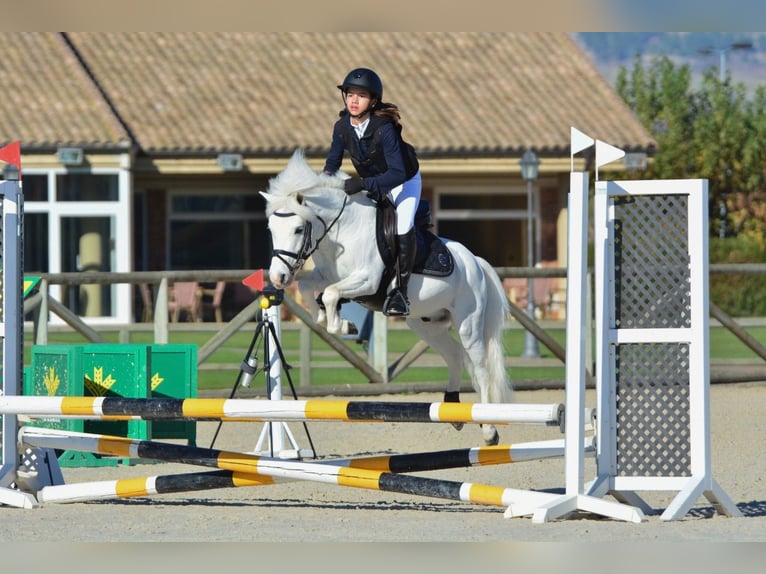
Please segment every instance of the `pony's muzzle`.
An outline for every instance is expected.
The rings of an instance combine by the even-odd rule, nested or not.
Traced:
[[[286,287],[292,282],[293,276],[291,273],[279,272],[269,272],[269,279],[273,286],[279,289],[282,289]]]

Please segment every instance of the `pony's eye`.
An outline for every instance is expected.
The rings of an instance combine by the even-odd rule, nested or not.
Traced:
[[[304,232],[304,227],[302,226],[298,227],[297,227],[295,231],[295,235],[302,235]]]

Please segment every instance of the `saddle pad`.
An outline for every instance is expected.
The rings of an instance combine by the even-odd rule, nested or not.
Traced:
[[[441,239],[431,232],[423,228],[416,228],[416,234],[418,243],[417,256],[416,260],[413,266],[413,272],[426,275],[437,276],[447,276],[452,273],[454,266],[454,261],[451,253]]]
[[[413,265],[413,273],[436,276],[447,276],[452,273],[454,266],[454,260],[446,245],[433,233],[429,230],[430,224],[430,210],[426,201],[425,208],[429,215],[426,221],[427,225],[416,226],[417,252],[415,261]],[[386,270],[379,291],[385,294],[385,288],[393,277],[393,267],[395,263],[395,246],[396,213],[392,203],[385,198],[378,206],[376,221],[376,235],[379,252],[386,266]],[[423,206],[424,201],[420,200]]]

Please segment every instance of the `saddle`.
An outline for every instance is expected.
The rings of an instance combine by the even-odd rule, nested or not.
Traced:
[[[427,200],[421,199],[415,214],[416,256],[412,271],[414,273],[435,276],[448,276],[454,271],[454,261],[452,255],[440,238],[430,231],[431,219],[430,205]],[[381,310],[387,294],[388,287],[396,274],[397,251],[396,228],[396,213],[395,206],[388,198],[384,198],[376,206],[376,239],[379,252],[385,266],[377,291],[374,295],[356,298],[356,300],[368,307]]]

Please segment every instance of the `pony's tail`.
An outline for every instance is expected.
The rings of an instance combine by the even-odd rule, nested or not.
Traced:
[[[491,403],[508,403],[513,402],[514,396],[513,389],[506,370],[503,343],[503,333],[505,321],[510,312],[508,300],[499,277],[492,266],[481,257],[477,257],[484,273],[486,280],[486,305],[484,321],[484,339],[487,352],[487,368],[490,376],[489,399]]]

